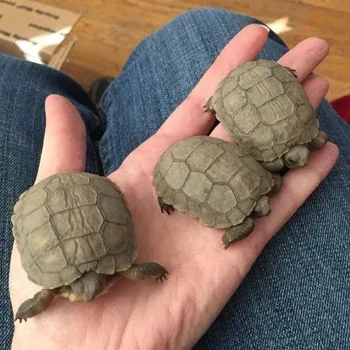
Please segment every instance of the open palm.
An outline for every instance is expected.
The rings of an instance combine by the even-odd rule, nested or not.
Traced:
[[[152,171],[162,152],[174,142],[192,135],[209,134],[215,119],[203,112],[203,106],[214,90],[219,81],[236,65],[255,58],[267,39],[267,30],[257,25],[250,25],[237,34],[225,48],[188,97],[172,114],[159,131],[130,154],[121,167],[109,176],[124,192],[131,212],[137,237],[138,262],[157,261],[169,271],[168,280],[163,283],[149,281],[134,282],[119,278],[108,294],[103,295],[91,303],[72,303],[60,298],[44,312],[25,323],[16,324],[13,348],[55,349],[75,348],[98,349],[186,349],[191,347],[207,329],[237,288],[266,243],[293,214],[333,167],[338,155],[337,147],[329,142],[321,150],[313,151],[308,164],[305,168],[291,171],[284,177],[282,191],[271,200],[272,214],[258,220],[254,232],[243,240],[232,244],[228,250],[223,249],[219,230],[206,227],[186,215],[176,212],[170,216],[161,214],[152,183]],[[85,164],[85,129],[78,113],[72,105],[62,97],[53,94],[46,100],[46,129],[43,151],[37,181],[55,173],[65,171],[83,171]],[[327,56],[328,47],[324,41],[311,37],[301,43],[281,58],[280,63],[295,69],[313,106],[317,107],[327,90],[328,84],[323,78],[309,73]],[[13,306],[16,311],[21,302],[30,297],[41,288],[29,282],[21,266],[16,246],[13,251],[11,266],[10,287]],[[210,135],[230,140],[220,125],[212,131]]]

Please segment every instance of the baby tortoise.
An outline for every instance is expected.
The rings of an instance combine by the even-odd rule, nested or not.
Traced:
[[[308,143],[314,148],[320,148],[326,143],[328,138],[326,133],[320,130],[319,122],[304,90],[292,69],[283,66],[273,61],[265,60],[258,60],[245,63],[233,69],[218,86],[214,94],[205,105],[205,110],[213,112],[225,129],[241,147],[246,150],[267,169],[274,172],[281,170],[285,166],[291,168],[303,167],[307,163],[309,152]]]
[[[142,264],[133,263],[136,257],[135,235],[130,214],[124,196],[116,185],[108,178],[81,172],[72,172],[53,175],[36,184],[23,193],[15,205],[12,218],[13,232],[21,258],[21,263],[30,280],[43,287],[34,297],[23,302],[16,313],[15,319],[21,321],[39,314],[47,307],[57,294],[72,301],[91,301],[98,295],[104,292],[112,282],[113,276],[120,275],[132,280],[156,279],[161,281],[166,278],[167,270],[157,263],[149,262]]]
[[[246,236],[253,230],[255,223],[253,218],[268,215],[270,211],[268,193],[279,190],[281,185],[281,177],[277,174],[272,174],[266,170],[245,151],[238,146],[216,138],[207,136],[195,136],[180,141],[168,148],[161,156],[154,170],[153,177],[153,185],[155,186],[161,211],[165,210],[168,214],[175,209],[189,214],[205,225],[217,228],[227,228],[222,238],[224,247],[228,248],[231,243]]]

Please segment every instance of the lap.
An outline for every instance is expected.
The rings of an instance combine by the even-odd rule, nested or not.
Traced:
[[[104,96],[103,105],[107,117],[106,129],[102,130],[93,105],[81,87],[63,74],[42,67],[6,57],[0,55],[0,103],[1,107],[0,130],[0,142],[4,157],[0,161],[1,181],[0,185],[1,205],[1,276],[0,301],[4,310],[2,334],[8,345],[11,334],[12,315],[8,294],[7,279],[11,246],[10,215],[12,206],[18,195],[34,181],[40,155],[45,122],[43,109],[45,97],[51,93],[58,93],[67,97],[76,105],[86,124],[88,133],[87,171],[98,172],[99,161],[93,144],[102,135],[99,145],[104,172],[108,174],[118,167],[126,156],[143,141],[154,133],[168,116],[185,98],[228,41],[244,26],[256,20],[220,10],[206,9],[185,13],[145,40],[136,48],[119,77],[115,79]],[[341,148],[341,156],[333,171],[296,214],[265,249],[242,285],[232,298],[216,321],[197,345],[197,349],[216,348],[254,348],[307,347],[309,343],[315,348],[340,347],[346,339],[346,315],[349,311],[346,290],[350,287],[346,274],[349,259],[346,249],[349,245],[349,228],[347,202],[350,190],[347,183],[349,171],[349,127],[341,121],[325,100],[318,109],[321,125]],[[259,56],[263,58],[277,59],[287,50],[278,37],[271,33],[270,39]]]

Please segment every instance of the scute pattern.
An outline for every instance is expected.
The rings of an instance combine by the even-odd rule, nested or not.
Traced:
[[[274,184],[272,175],[258,164],[251,156],[238,147],[217,138],[205,136],[194,136],[180,141],[168,148],[161,157],[154,170],[153,177],[153,184],[156,188],[158,197],[162,198],[163,202],[172,205],[178,210],[187,213],[195,218],[200,220],[203,224],[214,227],[225,228],[241,223],[245,217],[250,215],[257,201],[261,196],[270,192]],[[186,157],[178,151],[186,149]],[[175,166],[179,170],[173,177]],[[180,170],[185,168],[189,170],[185,172]],[[163,166],[164,162],[168,166]]]
[[[213,96],[212,103],[217,118],[236,141],[258,160],[268,162],[281,157],[294,145],[310,143],[319,131],[319,124],[311,105],[301,85],[291,71],[275,62],[264,60],[258,60],[245,63],[232,70],[228,75],[219,85]],[[282,132],[287,128],[289,132]],[[272,148],[273,144],[278,146]]]
[[[91,270],[105,274],[113,274],[129,267],[136,256],[135,237],[129,212],[124,197],[119,190],[109,179],[88,173],[60,173],[47,178],[31,188],[22,195],[14,207],[14,212],[12,217],[13,231],[21,256],[22,264],[30,279],[36,283],[47,288],[54,288],[71,283],[87,271]]]

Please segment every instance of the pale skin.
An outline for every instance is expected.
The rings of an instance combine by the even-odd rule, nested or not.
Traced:
[[[290,171],[284,178],[282,190],[271,199],[271,212],[269,216],[257,219],[254,231],[246,238],[233,244],[226,250],[222,249],[221,235],[222,231],[206,227],[184,214],[176,212],[169,216],[161,213],[155,192],[151,185],[153,168],[162,152],[176,141],[189,136],[208,133],[214,122],[214,118],[204,113],[203,106],[213,93],[219,81],[235,66],[248,60],[254,59],[267,40],[267,31],[259,25],[249,25],[231,40],[185,101],[174,111],[158,132],[129,155],[120,168],[109,176],[117,183],[125,194],[134,222],[139,253],[138,261],[157,261],[169,271],[168,280],[161,283],[150,281],[134,282],[119,278],[108,294],[103,295],[91,303],[72,303],[62,298],[52,303],[48,309],[26,322],[16,323],[13,349],[190,349],[210,325],[240,284],[266,243],[270,240],[315,189],[333,167],[338,156],[337,146],[329,142],[319,150],[312,151],[307,165],[303,168]],[[60,96],[52,95],[46,99],[46,132],[41,160],[36,182],[56,172],[68,171],[83,171],[85,164],[85,129],[79,114],[69,102]],[[324,41],[314,37],[302,42],[281,58],[280,63],[293,68],[303,85],[312,105],[316,108],[327,92],[328,86],[326,79],[316,75],[309,75],[328,54],[328,44]],[[15,247],[12,256],[10,278],[10,290],[14,311],[26,299],[35,294],[41,288],[29,282],[20,264],[18,252]],[[230,140],[219,124],[210,135]]]

